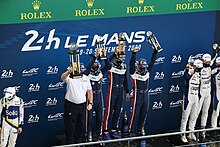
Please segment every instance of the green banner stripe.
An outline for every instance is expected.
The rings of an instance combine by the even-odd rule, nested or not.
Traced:
[[[0,24],[22,23],[37,22],[46,22],[55,21],[74,20],[86,19],[105,18],[122,17],[152,15],[170,14],[196,12],[213,11],[220,10],[220,0],[107,0],[64,0],[49,0],[45,1],[41,0],[30,0],[20,1],[8,0],[6,1],[0,1],[0,7],[1,5],[0,14]]]

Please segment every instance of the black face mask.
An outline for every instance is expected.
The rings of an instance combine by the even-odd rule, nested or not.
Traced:
[[[205,64],[204,62],[203,66],[206,67],[210,67],[210,64]]]
[[[147,69],[144,67],[140,67],[138,71],[139,73],[139,74],[143,75],[147,73]]]
[[[98,66],[92,66],[92,71],[96,71],[100,68]]]
[[[195,72],[201,72],[202,68],[197,68],[196,67]]]
[[[116,65],[121,65],[122,61],[121,60],[117,60],[116,63]]]

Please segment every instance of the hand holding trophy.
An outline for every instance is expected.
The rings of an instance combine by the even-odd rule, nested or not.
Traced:
[[[160,52],[164,49],[162,48],[161,47],[156,37],[151,31],[147,31],[146,35],[147,33],[147,39],[152,46],[152,48],[158,52]]]
[[[216,42],[214,45],[213,43],[213,48],[216,52],[220,52],[220,47]]]
[[[105,44],[102,37],[100,35],[97,40],[96,47],[97,45],[97,50],[99,50],[99,56],[100,60],[104,60],[107,59],[106,54],[105,48]]]
[[[140,49],[140,47],[136,46],[135,48],[134,46],[133,52],[135,53],[139,51]]]
[[[70,74],[70,78],[77,78],[81,77],[80,63],[80,59],[79,52],[77,49],[78,49],[78,47],[75,43],[71,43],[69,50],[70,64],[71,69],[72,67],[72,73]]]
[[[125,53],[126,42],[125,38],[124,33],[121,32],[119,35],[118,40],[118,46],[116,50],[116,51],[118,58],[125,58],[126,54]]]

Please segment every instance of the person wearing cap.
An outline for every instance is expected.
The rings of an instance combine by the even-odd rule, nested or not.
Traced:
[[[203,67],[203,63],[200,59],[196,59],[193,63],[193,66],[187,64],[184,74],[185,80],[185,90],[183,94],[182,116],[181,120],[180,131],[182,132],[186,131],[187,123],[188,122],[189,123],[188,128],[189,126],[189,131],[194,131],[195,128],[198,111],[199,94],[201,71]],[[195,141],[197,140],[194,133],[189,133],[189,134],[186,139],[186,135],[184,134],[181,135],[181,140],[185,143],[189,142],[188,141],[187,138]]]
[[[83,63],[80,64],[81,75],[76,78],[72,78],[71,74],[73,73],[73,69],[72,67],[68,67],[66,72],[64,72],[61,76],[61,80],[65,82],[67,84],[66,91],[64,106],[64,118],[65,128],[66,144],[71,144],[78,143],[83,141],[82,138],[84,135],[85,109],[85,105],[88,111],[92,109],[93,101],[93,94],[92,89],[89,78],[88,79],[87,73],[89,73],[90,68],[88,68],[88,72],[85,68]],[[86,102],[88,98],[88,103],[86,106]]]
[[[201,119],[200,126],[201,124],[201,129],[205,129],[207,122],[209,110],[210,105],[211,101],[211,78],[212,66],[217,55],[212,59],[211,55],[207,53],[205,53],[204,55],[203,53],[202,59],[203,63],[203,67],[201,71],[201,80],[200,91],[199,100],[198,115],[198,117],[201,112]],[[201,141],[205,141],[205,132],[201,132],[200,137],[201,137]]]
[[[218,118],[220,110],[220,57],[217,57],[215,61],[216,65],[216,69],[215,67],[212,71],[212,76],[214,85],[213,90],[213,110],[211,118],[211,127],[213,128],[217,128],[218,120]],[[213,136],[216,137],[218,136]],[[216,130],[215,132],[217,132]],[[215,135],[217,135],[216,133]]]
[[[95,112],[96,116],[96,132],[98,140],[102,140],[102,130],[103,124],[102,126],[103,120],[103,102],[102,83],[102,79],[104,74],[110,69],[111,65],[108,59],[104,59],[105,65],[104,67],[101,67],[101,64],[99,60],[99,51],[101,50],[96,49],[97,53],[92,58],[96,59],[92,66],[91,70],[88,76],[90,80],[92,86],[93,94],[93,106],[92,110],[88,112],[88,141],[92,141],[92,120],[93,112]],[[93,60],[89,61],[92,62]]]
[[[132,105],[131,107],[132,111],[131,111],[129,123],[128,128],[129,133],[135,133],[133,129],[134,124],[137,123],[137,136],[141,136],[145,135],[145,129],[144,129],[149,103],[149,97],[148,93],[150,76],[150,72],[151,72],[156,59],[157,51],[155,50],[153,51],[150,63],[149,65],[147,64],[146,59],[142,58],[140,58],[137,62],[136,59],[136,54],[140,49],[139,47],[135,47],[132,53],[132,55],[129,63],[130,67],[130,74],[132,82],[133,92]],[[136,63],[137,67],[135,69],[135,65]]]
[[[4,96],[0,101],[0,117],[0,124],[1,142],[1,147],[5,147],[8,144],[9,147],[13,147],[15,146],[18,134],[22,133],[22,127],[24,123],[24,107],[23,100],[17,96],[16,95],[16,91],[15,87],[9,87],[4,89]]]
[[[121,137],[118,133],[118,126],[120,118],[120,116],[123,100],[124,95],[123,91],[127,92],[126,93],[126,101],[128,101],[130,96],[129,94],[129,90],[128,86],[127,77],[126,64],[123,63],[124,57],[119,56],[119,49],[117,48],[115,53],[108,57],[110,61],[114,60],[109,71],[108,69],[108,76],[109,80],[108,87],[108,91],[106,101],[105,113],[104,117],[103,126],[103,136],[105,140],[109,140],[112,138],[116,139],[120,139]],[[109,131],[111,131],[111,135],[109,135]],[[125,48],[124,44],[122,47]],[[109,121],[112,120],[112,122]]]

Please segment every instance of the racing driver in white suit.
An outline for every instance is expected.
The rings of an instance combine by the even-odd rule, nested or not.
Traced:
[[[189,120],[189,130],[192,131],[194,130],[196,122],[198,110],[199,94],[200,78],[200,74],[201,70],[203,67],[203,63],[201,60],[197,59],[196,59],[193,64],[193,66],[189,65],[187,65],[187,67],[185,71],[185,86],[184,99],[183,103],[182,116],[180,130],[181,132],[185,132],[186,130],[187,123]],[[195,133],[190,133],[188,137],[188,139],[193,140],[197,140],[194,134]],[[188,141],[186,138],[185,134],[184,133],[181,137],[181,140],[185,143],[189,142]]]
[[[1,147],[5,147],[8,143],[8,147],[14,147],[16,143],[17,137],[17,135],[21,133],[22,132],[22,128],[24,115],[24,109],[23,100],[20,98],[16,96],[16,92],[15,87],[9,87],[4,89],[4,96],[0,101],[0,115],[2,120],[0,122],[1,141]]]

